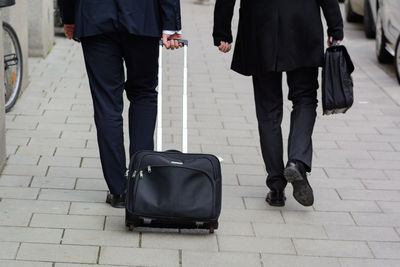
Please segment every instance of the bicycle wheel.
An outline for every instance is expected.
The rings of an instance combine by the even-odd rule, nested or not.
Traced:
[[[3,38],[4,60],[4,73],[5,95],[5,106],[6,112],[10,111],[15,104],[19,96],[21,89],[22,85],[23,69],[23,59],[21,47],[16,33],[14,29],[7,23],[3,21]]]

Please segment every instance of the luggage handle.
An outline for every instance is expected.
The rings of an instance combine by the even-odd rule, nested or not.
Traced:
[[[177,39],[179,44],[183,44],[184,52],[184,58],[183,81],[183,115],[182,138],[182,152],[187,154],[188,148],[188,131],[187,127],[188,121],[188,106],[187,87],[188,83],[187,78],[187,56],[188,40],[181,39]],[[161,152],[162,150],[162,105],[163,72],[162,65],[162,59],[163,59],[162,55],[163,45],[162,40],[160,40],[159,45],[159,60],[158,83],[158,92],[157,125],[156,150]]]

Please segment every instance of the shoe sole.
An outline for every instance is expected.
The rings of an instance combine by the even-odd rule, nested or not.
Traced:
[[[271,206],[276,207],[281,207],[285,206],[285,205],[284,201],[283,203],[272,203],[268,200],[265,201]]]
[[[284,171],[284,176],[287,181],[292,184],[293,188],[293,195],[297,202],[298,201],[301,205],[306,206],[312,206],[314,202],[314,200],[313,191],[311,187],[303,178],[300,172],[294,167],[287,167]]]
[[[125,208],[125,203],[124,204],[112,205],[112,204],[110,205],[114,208]]]

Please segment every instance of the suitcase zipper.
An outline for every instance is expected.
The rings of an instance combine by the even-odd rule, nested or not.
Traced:
[[[154,153],[144,155],[144,156],[140,158],[139,163],[135,166],[135,169],[139,169],[141,165],[143,159],[148,156],[153,155],[160,155],[160,153],[169,153],[167,152],[152,152]],[[205,157],[200,157],[209,161],[214,171],[214,180],[217,180],[217,173],[216,168],[213,163],[209,158]],[[193,153],[188,155],[205,156],[202,154],[198,154]],[[139,155],[142,151],[138,151],[140,152],[135,153],[135,157]],[[168,154],[172,154],[174,153],[170,153]],[[212,156],[214,155],[209,155]]]

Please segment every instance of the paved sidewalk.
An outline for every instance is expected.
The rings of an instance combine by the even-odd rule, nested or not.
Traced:
[[[190,39],[189,63],[190,97],[189,102],[190,152],[215,153],[223,158],[223,209],[220,228],[215,235],[171,232],[167,233],[127,232],[124,226],[124,211],[111,208],[105,203],[106,189],[99,163],[91,100],[80,45],[61,38],[47,59],[29,59],[31,82],[12,112],[7,114],[7,146],[9,158],[0,178],[0,266],[70,267],[99,266],[287,266],[363,266],[400,266],[400,89],[390,68],[379,66],[374,57],[373,41],[367,41],[357,25],[346,25],[347,46],[354,58],[357,69],[354,75],[356,87],[356,103],[348,114],[328,117],[319,116],[315,130],[314,170],[310,178],[316,197],[315,206],[303,208],[292,199],[290,185],[287,190],[288,200],[285,208],[271,208],[265,202],[265,172],[260,153],[252,90],[250,79],[229,71],[230,55],[221,55],[212,45],[211,35],[213,7],[196,5],[190,0],[184,0],[182,4],[185,37]],[[164,102],[165,148],[179,148],[181,119],[181,66],[181,51],[167,53],[165,59],[165,85],[166,97]],[[288,132],[290,103],[285,101],[284,131]]]

